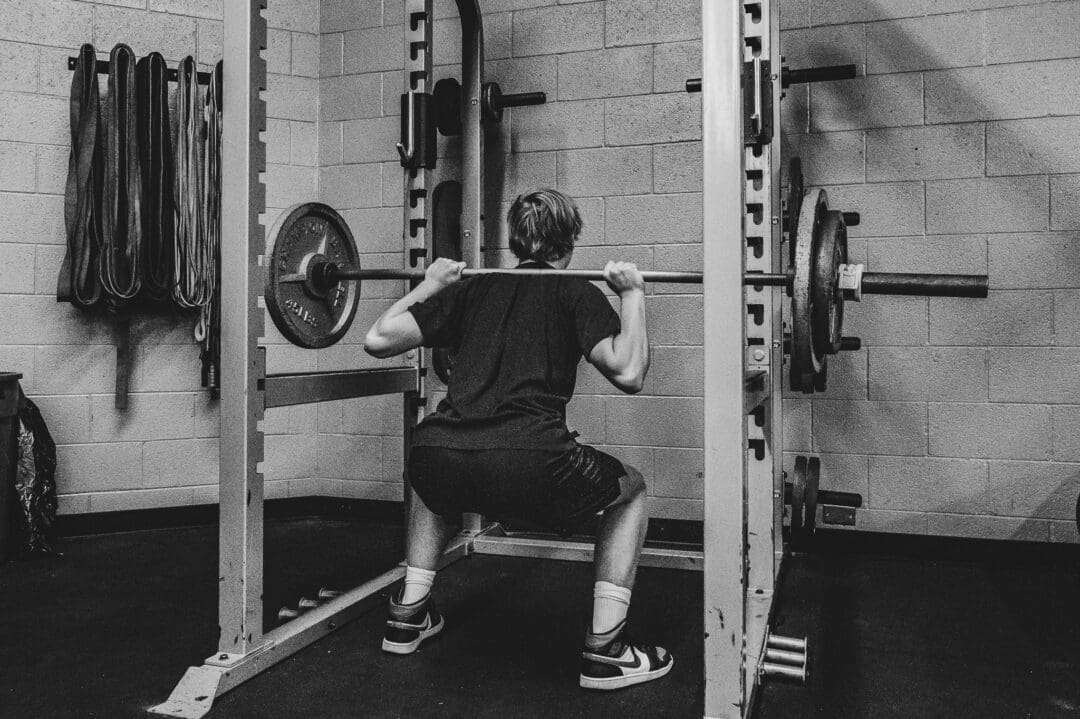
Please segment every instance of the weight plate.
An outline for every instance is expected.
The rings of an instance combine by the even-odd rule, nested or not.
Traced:
[[[797,232],[799,216],[805,191],[804,182],[800,157],[793,157],[789,163],[788,176],[788,190],[785,201],[783,217],[783,232],[789,247],[789,265],[794,263],[795,244],[794,239]]]
[[[314,261],[330,261],[341,267],[359,268],[360,264],[355,242],[347,224],[333,208],[321,203],[302,203],[292,207],[282,213],[269,231],[271,253],[267,260],[268,270],[264,294],[266,306],[277,328],[291,342],[305,348],[321,348],[334,344],[342,338],[351,325],[359,303],[360,281],[341,281],[323,290],[306,281],[282,281],[282,277],[305,275]]]
[[[804,530],[804,513],[807,482],[807,457],[800,455],[795,458],[792,486],[790,509],[789,541],[794,546],[802,545]]]
[[[839,353],[841,348],[844,301],[838,286],[839,266],[847,263],[847,235],[842,213],[838,211],[828,211],[819,226],[815,242],[815,255],[812,290],[813,296],[813,324],[815,352],[820,355]]]
[[[804,542],[811,540],[816,532],[817,500],[820,476],[820,458],[816,457],[808,458],[806,473],[806,488],[804,496],[803,538]]]
[[[816,188],[809,191],[804,198],[799,216],[798,227],[794,242],[795,254],[792,270],[793,274],[791,309],[792,336],[790,362],[790,383],[793,391],[801,391],[809,394],[815,392],[815,377],[825,372],[827,357],[814,342],[814,264],[819,227],[828,211],[827,195],[824,190]]]

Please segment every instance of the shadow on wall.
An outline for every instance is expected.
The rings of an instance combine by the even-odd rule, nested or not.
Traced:
[[[956,304],[960,325],[983,326],[966,344],[991,348],[1012,344],[998,320],[1018,305],[1005,290],[1077,288],[1069,268],[1080,267],[1080,241],[1052,234],[1050,176],[1076,171],[1059,157],[1062,140],[1052,119],[1056,113],[1069,113],[1068,98],[1080,94],[1080,72],[1050,72],[1052,60],[1031,62],[1025,67],[1006,57],[1001,65],[986,65],[987,44],[981,34],[973,42],[957,37],[956,42],[974,52],[970,68],[951,68],[957,49],[952,41],[946,50],[926,46],[914,31],[907,33],[901,20],[876,33],[867,28],[862,73],[856,80],[789,88],[784,110],[793,113],[786,125],[799,131],[786,140],[784,150],[790,158],[803,135],[841,129],[868,132],[898,124],[888,113],[888,94],[901,92],[905,82],[918,82],[923,115],[905,129],[980,125],[983,132],[975,146],[983,148],[981,173],[954,172],[940,178],[930,171],[917,176],[919,146],[911,146],[906,131],[884,139],[897,144],[882,155],[906,158],[908,172],[895,180],[923,181],[923,219],[921,232],[889,231],[898,235],[942,235],[947,242],[955,235],[988,235],[987,255],[992,287],[989,299]],[[1047,520],[1073,520],[1080,483],[1080,470],[1075,465],[1053,464],[1055,449],[1048,441],[1044,455],[1022,458],[981,454],[991,461],[985,516],[1017,519],[1010,538],[1078,540],[1076,528],[1066,537],[1053,525],[1047,538]],[[1023,414],[1020,425],[988,427],[977,412],[960,432],[974,439],[981,434],[1002,437],[1045,432],[1049,411]],[[816,63],[818,57],[845,63],[831,43],[806,44],[804,57],[788,57],[793,68]],[[996,73],[1030,72],[1022,98],[999,89]],[[1062,400],[1046,388],[1041,398],[1009,391],[1008,401],[1048,405]],[[1049,277],[1031,279],[1032,271],[1011,265],[1015,256],[1046,264]],[[874,206],[841,207],[864,214],[864,236],[874,236]],[[993,354],[984,403],[995,404]],[[1053,242],[1053,256],[1039,257],[1038,233]],[[933,16],[925,22],[958,23],[975,12],[951,16]],[[1063,383],[1064,361],[1053,367],[1048,384]],[[1041,382],[1028,372],[1019,382],[1026,390]],[[1011,262],[993,264],[995,244]],[[1068,428],[1070,435],[1080,434],[1080,412]],[[1060,4],[1033,8],[1031,12],[1056,13]],[[881,9],[884,17],[890,0],[868,0]],[[843,39],[848,26],[836,26],[833,39]],[[970,154],[971,149],[956,143],[948,150]],[[1052,347],[1052,333],[1034,345]],[[981,516],[971,515],[971,529],[977,532]],[[864,175],[855,186],[866,185],[867,157],[863,158]],[[984,439],[972,445],[989,448],[995,440]],[[883,73],[866,75],[867,64]],[[1052,304],[1035,311],[1053,313]],[[964,532],[962,519],[955,528]]]

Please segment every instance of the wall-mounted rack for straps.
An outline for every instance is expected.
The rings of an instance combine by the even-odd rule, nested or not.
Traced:
[[[110,72],[110,62],[106,60],[97,59],[95,69],[96,73],[108,75]],[[201,85],[209,85],[213,73],[200,71],[197,74],[197,82]],[[167,79],[171,82],[176,82],[178,79],[178,70],[170,67],[167,71]],[[67,59],[67,69],[73,71],[76,67],[78,62],[78,58],[70,55]]]

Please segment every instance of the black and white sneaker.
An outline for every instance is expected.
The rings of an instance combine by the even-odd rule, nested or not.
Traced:
[[[387,627],[382,644],[382,651],[397,654],[410,654],[416,651],[423,641],[438,634],[444,627],[445,622],[428,596],[414,604],[398,604],[393,597],[390,601]]]
[[[582,668],[580,676],[580,686],[587,689],[612,690],[647,682],[665,676],[673,666],[673,656],[661,647],[633,644],[625,634],[625,621],[605,634],[587,634],[586,646],[582,653]]]

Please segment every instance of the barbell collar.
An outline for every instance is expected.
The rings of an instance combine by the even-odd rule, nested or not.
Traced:
[[[984,275],[915,274],[903,273],[873,273],[867,272],[862,275],[862,294],[873,294],[985,298],[988,294],[988,276]]]

